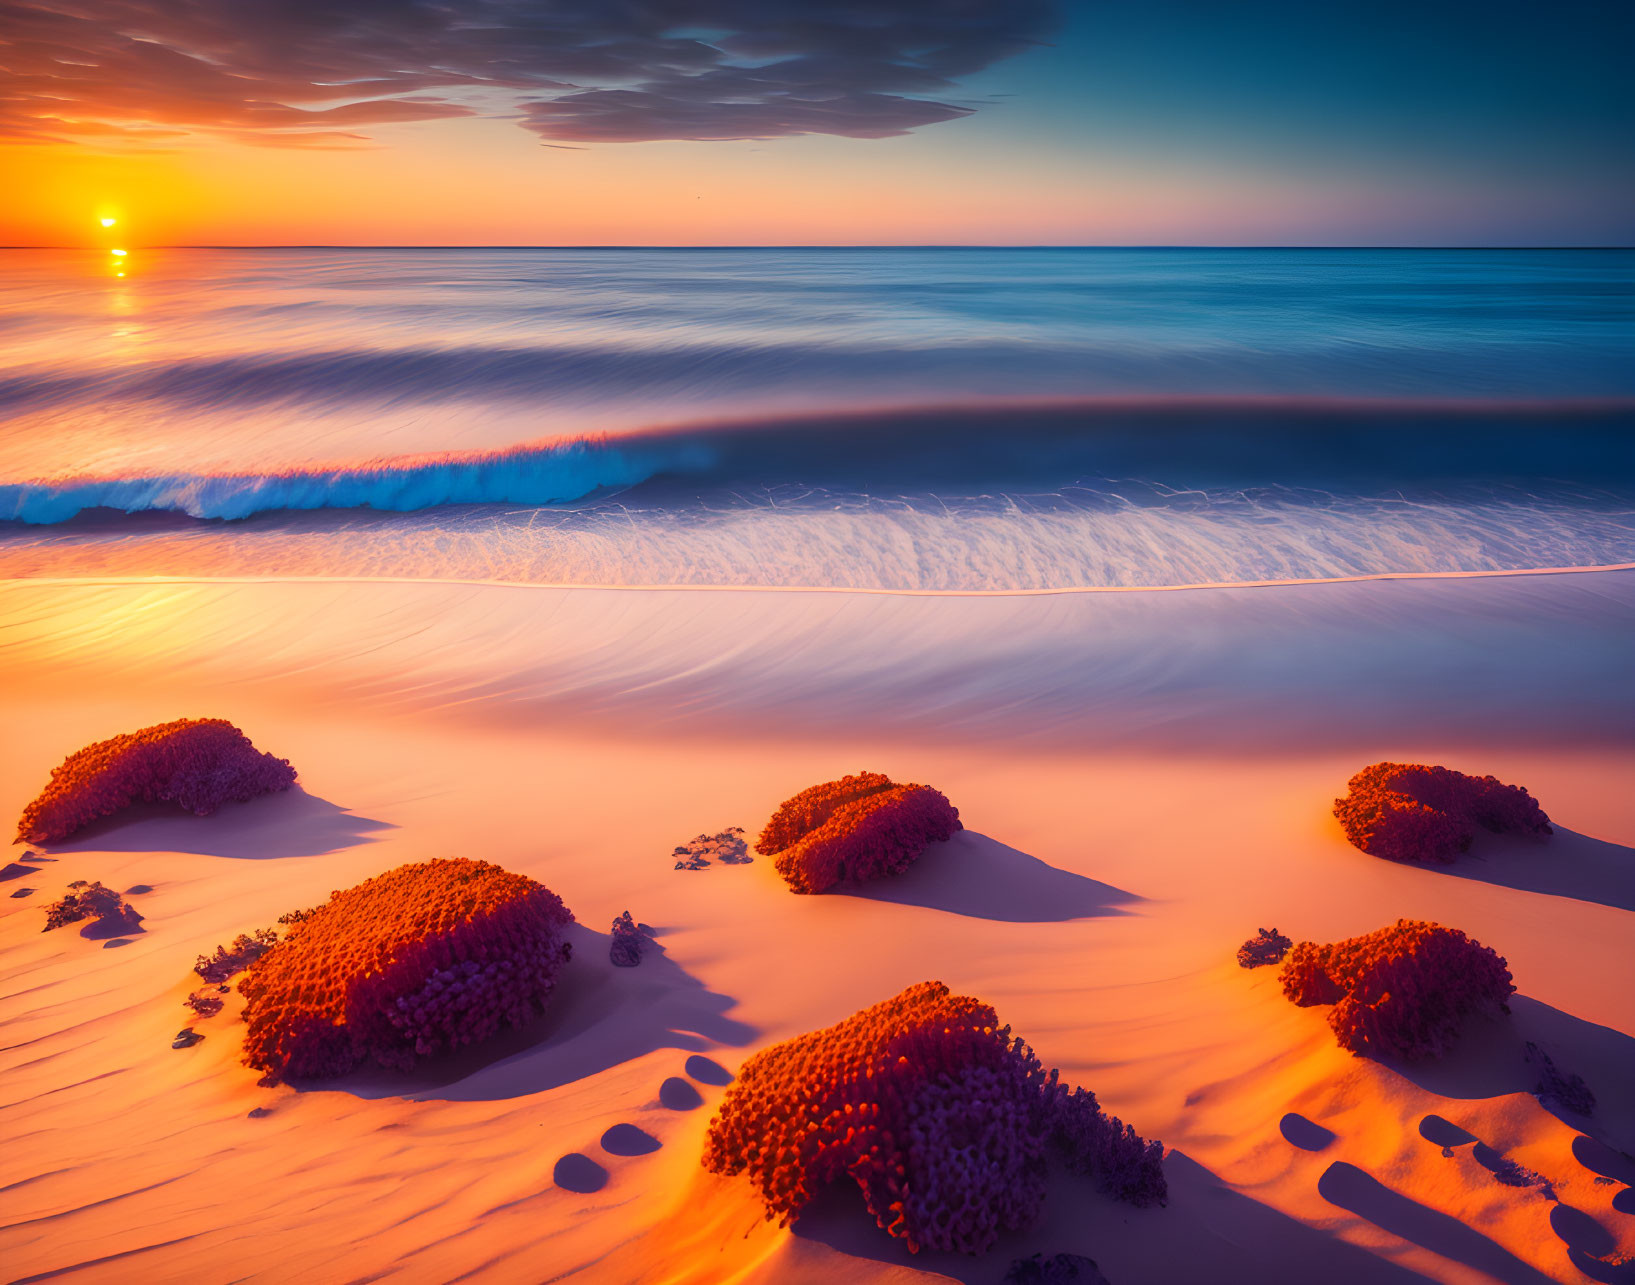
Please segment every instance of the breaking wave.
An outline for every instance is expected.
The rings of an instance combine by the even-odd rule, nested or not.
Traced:
[[[1147,504],[1209,506],[1223,493],[1277,487],[1349,494],[1412,493],[1508,484],[1621,492],[1635,486],[1635,407],[1624,403],[1442,403],[1284,399],[1102,400],[1072,402],[1008,402],[689,427],[529,444],[504,450],[430,455],[260,473],[187,473],[47,479],[0,484],[0,520],[37,524],[63,523],[88,510],[177,513],[200,519],[241,519],[265,512],[366,509],[397,513],[466,505],[558,506],[615,490],[632,490],[649,507],[729,505],[749,492],[800,496],[803,487],[823,491],[828,508],[883,496],[929,501],[1014,494],[1046,497],[1068,489]]]

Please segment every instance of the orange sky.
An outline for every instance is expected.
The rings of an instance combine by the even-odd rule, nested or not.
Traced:
[[[95,215],[116,212],[131,244],[707,244],[1165,240],[1188,230],[1196,200],[1208,199],[1225,227],[1246,203],[1240,180],[1190,167],[1184,176],[1113,154],[1098,163],[1080,154],[1050,159],[1005,148],[973,119],[894,139],[787,138],[762,142],[665,142],[613,144],[579,150],[548,148],[504,121],[475,119],[386,127],[375,145],[342,151],[253,146],[239,142],[188,140],[167,151],[120,155],[78,145],[13,147],[0,154],[19,195],[0,212],[0,244],[101,244]],[[969,181],[973,166],[986,175],[979,185]]]
[[[1044,180],[987,157],[993,182],[973,189],[960,162],[960,149],[915,135],[883,140],[796,138],[763,142],[614,144],[578,150],[549,148],[505,122],[477,119],[384,128],[375,146],[345,150],[269,147],[191,139],[168,151],[120,155],[77,145],[14,146],[0,154],[18,195],[0,213],[0,244],[98,244],[95,216],[107,206],[135,244],[568,244],[865,242],[907,240],[1058,239],[1094,209],[1086,181],[1066,174]],[[1106,202],[1112,227],[1119,219],[1118,202]]]
[[[773,64],[714,32],[633,31],[658,68],[589,78],[592,92],[550,99],[552,59],[623,48],[586,28],[648,10],[581,7],[581,21],[540,40],[527,23],[563,8],[495,0],[517,25],[461,74],[511,67],[535,86],[500,95],[490,83],[447,86],[442,58],[469,55],[458,29],[429,51],[358,0],[264,12],[205,0],[131,0],[102,23],[84,17],[105,0],[36,0],[41,32],[19,50],[0,109],[0,245],[106,245],[95,216],[117,211],[128,244],[574,245],[807,244],[1627,244],[1629,227],[1628,79],[1612,71],[1627,22],[1593,0],[1562,0],[1565,10],[1522,25],[1471,21],[1469,6],[1447,0],[1412,15],[1412,40],[1385,18],[1275,0],[1234,7],[1179,0],[1123,4],[1013,0],[986,10],[993,30],[973,43],[912,0],[883,0],[867,14],[839,5],[811,51],[807,26],[781,27],[776,0],[757,10],[737,39],[774,41],[785,61]],[[775,135],[742,142],[713,114],[744,111],[745,85],[762,97],[744,131]],[[370,101],[333,103],[337,88],[385,75]],[[607,123],[605,100],[644,99],[636,119]],[[902,35],[893,58],[874,57],[877,28]],[[702,40],[715,40],[700,66],[675,70]],[[295,24],[277,40],[259,38],[259,22]],[[528,115],[581,100],[590,103],[561,118]],[[505,62],[509,40],[541,61]],[[380,122],[440,110],[446,118]],[[882,67],[909,80],[873,82]]]
[[[205,139],[187,139],[170,150],[119,154],[80,145],[11,146],[0,151],[15,196],[0,210],[0,245],[102,245],[106,239],[95,219],[105,213],[120,216],[120,239],[132,245],[195,244],[578,244],[1185,243],[1199,239],[1200,220],[1207,217],[1210,242],[1312,241],[1311,230],[1389,214],[1388,202],[1364,174],[1247,167],[1060,145],[1009,146],[997,122],[957,121],[896,139],[868,140],[804,137],[752,142],[610,144],[578,150],[547,148],[504,121],[473,119],[386,127],[374,145],[346,150],[271,147]],[[1454,218],[1455,197],[1437,194]]]

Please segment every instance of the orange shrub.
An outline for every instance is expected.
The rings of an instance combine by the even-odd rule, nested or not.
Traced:
[[[222,802],[247,800],[261,794],[287,789],[297,776],[288,761],[260,751],[234,725],[221,719],[184,719],[145,728],[90,745],[71,755],[53,771],[45,790],[25,808],[18,826],[18,842],[48,843],[64,839],[86,824],[140,802],[170,801],[201,816],[211,814]]]
[[[1411,1060],[1439,1057],[1451,1046],[1469,1012],[1508,1013],[1507,1000],[1516,991],[1504,958],[1459,931],[1428,922],[1399,920],[1395,925],[1336,943],[1301,942],[1289,953],[1279,976],[1285,995],[1298,1006],[1333,1005],[1328,1019],[1340,1045],[1356,1055],[1395,1056]]]
[[[416,1059],[487,1038],[504,1025],[525,1023],[541,1011],[571,950],[562,934],[573,918],[557,896],[538,882],[482,861],[449,859],[402,866],[341,892],[294,924],[286,937],[251,963],[238,988],[246,996],[244,1062],[267,1073],[266,1080],[341,1075],[366,1058],[389,1067],[407,1068]]]
[[[855,883],[902,872],[933,842],[945,840],[962,828],[957,811],[939,791],[918,784],[898,785],[882,774],[864,772],[812,787],[785,801],[767,824],[757,842],[757,851],[774,857],[777,870],[797,893],[821,892],[838,884]]]
[[[1092,1094],[1059,1085],[1055,1071],[1047,1074],[1026,1044],[1000,1025],[993,1007],[926,981],[828,1028],[767,1048],[747,1061],[709,1127],[702,1164],[713,1173],[747,1174],[771,1218],[786,1224],[824,1187],[844,1177],[856,1182],[876,1223],[910,1247],[981,1253],[1005,1231],[1030,1226],[1043,1204],[1047,1146],[1056,1143],[1071,1170],[1091,1174],[1106,1191],[1139,1205],[1165,1201],[1160,1144],[1146,1142],[1115,1118],[1103,1115]]]
[[[1334,801],[1334,813],[1352,844],[1367,853],[1396,861],[1422,864],[1451,862],[1469,847],[1479,827],[1495,833],[1518,833],[1544,839],[1554,833],[1548,818],[1526,789],[1502,783],[1492,776],[1475,777],[1442,766],[1382,762],[1368,766],[1350,779],[1346,796]]]

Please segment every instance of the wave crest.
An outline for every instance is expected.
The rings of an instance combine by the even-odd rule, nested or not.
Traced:
[[[707,467],[707,453],[697,444],[677,443],[670,449],[625,445],[602,439],[580,439],[489,453],[412,458],[344,467],[301,469],[265,474],[176,474],[0,484],[0,519],[40,525],[62,523],[89,509],[173,512],[203,519],[242,519],[266,511],[364,508],[392,512],[408,512],[445,506],[503,503],[542,505],[573,501],[603,490],[632,486],[662,471]]]
[[[747,495],[808,495],[819,508],[845,508],[895,496],[927,512],[957,498],[1057,497],[1078,488],[1093,506],[1120,508],[1130,502],[1216,509],[1224,498],[1271,489],[1305,494],[1304,505],[1321,507],[1337,496],[1438,498],[1459,492],[1482,501],[1511,491],[1580,503],[1592,494],[1623,509],[1635,488],[1635,406],[1628,403],[1485,403],[1346,400],[1173,398],[970,402],[956,406],[916,406],[725,424],[689,424],[619,436],[580,436],[489,451],[410,456],[352,464],[217,473],[173,471],[127,476],[50,478],[0,483],[0,520],[55,525],[91,509],[182,514],[201,519],[239,519],[270,511],[371,509],[396,513],[469,505],[555,506],[638,485],[643,506],[656,511],[714,512],[745,507]]]

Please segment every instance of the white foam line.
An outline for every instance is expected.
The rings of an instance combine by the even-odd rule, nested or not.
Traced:
[[[271,584],[386,584],[488,587],[526,590],[571,590],[644,593],[663,592],[807,594],[844,594],[901,597],[959,598],[1006,598],[1069,595],[1158,593],[1212,590],[1261,589],[1403,580],[1462,580],[1635,571],[1635,562],[1583,566],[1432,572],[1387,572],[1303,579],[1207,582],[1146,586],[1072,586],[1045,588],[969,590],[829,586],[706,584],[611,584],[555,583],[448,577],[380,576],[166,576],[0,577],[0,588],[41,585],[63,587]]]

